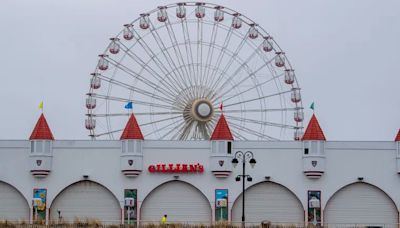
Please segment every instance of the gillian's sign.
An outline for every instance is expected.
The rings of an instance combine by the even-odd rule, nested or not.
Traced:
[[[149,165],[148,170],[151,173],[203,173],[204,171],[204,166],[198,163],[196,164],[163,164]]]

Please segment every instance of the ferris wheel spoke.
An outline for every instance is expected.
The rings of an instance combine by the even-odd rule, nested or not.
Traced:
[[[154,24],[150,21],[150,25],[153,27],[149,30],[157,44],[157,46],[163,51],[161,51],[171,70],[176,69],[176,65],[168,51],[166,49],[164,43],[160,37]],[[158,59],[156,53],[155,55],[151,48],[144,40],[143,42],[143,46],[142,47],[152,53],[153,54],[147,54],[149,55],[151,59],[157,59],[157,60],[162,63],[160,65],[166,70],[164,71],[168,71],[167,69],[160,59]],[[180,88],[181,90],[189,86],[181,84],[185,82],[184,77],[179,73],[181,72],[176,72],[178,73],[181,80],[180,81],[178,77],[175,73],[176,78],[172,79]],[[173,67],[171,66],[171,62],[175,66]],[[138,33],[138,37],[143,40],[140,36]],[[160,47],[163,46],[163,48]]]
[[[171,99],[174,99],[175,95],[168,91],[158,86],[152,82],[147,79],[143,77],[139,74],[135,72],[129,68],[122,64],[117,62],[114,60],[110,58],[107,58],[110,64],[119,69],[123,71],[134,78],[138,79],[139,80],[156,91],[163,93],[163,94]]]
[[[208,132],[209,132],[206,124],[203,123],[201,124],[198,123],[196,127],[196,132],[198,133],[197,137],[194,138],[197,139],[209,139],[209,135]]]
[[[214,50],[214,45],[209,45],[206,59],[206,65],[210,66],[212,61]],[[215,42],[218,32],[218,26],[214,19],[212,34],[211,33],[210,44],[215,44]],[[205,74],[201,76],[204,77],[204,81],[202,85],[204,85],[210,88],[209,84],[209,73],[210,69],[208,68],[206,68],[204,73]],[[204,96],[205,96],[205,94],[201,95]]]
[[[137,116],[149,116],[166,115],[182,115],[182,112],[135,112],[134,115]],[[133,113],[129,112],[124,112],[126,113],[95,113],[97,114],[92,113],[86,114],[87,116],[94,117],[105,117],[124,116],[129,116]]]
[[[196,78],[195,74],[195,70],[193,66],[194,62],[192,51],[190,35],[189,34],[189,30],[187,26],[187,20],[181,19],[181,23],[183,34],[185,46],[187,60],[189,64],[189,69],[190,75],[189,75],[193,81],[194,86],[197,87],[197,84],[195,78]],[[192,68],[190,67],[191,65],[192,67]],[[196,93],[195,95],[197,95]]]
[[[174,77],[174,82],[176,82],[183,91],[186,86],[181,83],[184,82],[184,78],[181,73],[182,72],[178,71],[175,73],[174,69],[177,69],[177,66],[175,62],[169,52],[165,44],[159,34],[156,28],[152,22],[150,20],[151,29],[152,30],[150,30],[154,40],[156,41],[157,45],[160,49],[162,54],[163,54],[164,58],[167,62],[170,68],[174,73],[175,79]]]
[[[232,27],[230,27],[224,41],[221,51],[219,53],[215,66],[220,66],[221,62],[223,59],[226,53],[225,49],[226,50],[228,46],[232,36]],[[212,71],[211,76],[211,84],[210,82],[211,88],[214,83],[214,79],[218,71],[217,72],[216,68]]]
[[[170,139],[175,140],[179,140],[179,138],[182,134],[182,133],[187,125],[189,123],[186,121],[182,120],[181,124],[177,125],[178,126],[171,129],[171,130],[162,136],[162,138],[164,138],[168,135],[171,135]],[[173,134],[171,133],[176,132]],[[178,127],[179,126],[181,127]]]
[[[179,118],[183,117],[180,115],[178,116],[176,116],[162,119],[154,121],[148,122],[149,123],[140,124],[140,126],[145,126],[157,123],[159,123],[170,120],[178,118]]]
[[[223,77],[221,76],[227,74],[227,72],[231,66],[236,57],[240,51],[243,47],[245,43],[247,38],[248,32],[247,32],[245,36],[243,36],[241,41],[234,52],[232,56],[226,64],[222,71],[222,74],[218,78],[215,83],[211,86],[211,90],[215,91],[215,85],[218,85],[219,81],[222,80]]]
[[[165,74],[166,71],[168,71],[166,67],[154,52],[150,46],[146,43],[145,39],[141,39],[143,38],[136,32],[137,35],[139,40],[143,40],[140,43],[142,47],[153,62],[156,62],[155,60],[157,60],[158,64],[156,63],[156,64],[163,73]],[[185,85],[185,80],[174,79],[173,81],[181,88],[181,90],[186,86],[181,86],[183,85],[181,84]],[[170,60],[172,61],[173,58],[167,58],[164,51],[162,51],[163,54],[169,66],[173,69],[170,65]],[[152,27],[151,32],[152,35],[154,35],[152,31],[153,30],[157,30],[151,22]],[[160,44],[158,40],[159,39],[155,39],[157,45],[161,45]],[[161,66],[164,70],[163,70],[159,67]],[[168,54],[169,56],[169,52],[165,52]],[[180,77],[183,79],[185,79],[181,77],[183,76]]]
[[[298,127],[296,126],[284,124],[275,123],[266,121],[263,121],[251,119],[239,117],[231,116],[232,115],[227,115],[225,116],[230,118],[229,119],[233,120],[240,121],[262,125],[276,127],[290,129],[295,129]]]
[[[198,19],[197,22],[198,26],[197,39],[197,63],[200,63],[199,67],[197,68],[199,85],[203,85],[202,83],[203,67],[202,69],[203,61],[203,45],[201,45],[203,42],[203,23],[199,23],[203,20],[202,19]]]
[[[253,71],[251,69],[248,65],[248,61],[250,60],[253,55],[250,56],[250,57],[240,64],[240,66],[236,69],[234,73],[233,73],[224,81],[222,81],[223,77],[219,77],[217,82],[214,85],[213,90],[216,91],[223,91],[223,89],[228,85],[226,84],[231,84],[231,85],[227,91],[230,91],[231,89],[237,87],[234,85],[238,85],[246,81],[253,76],[255,76],[255,74],[269,64],[267,63],[266,63],[259,67],[257,70]],[[243,70],[246,70],[248,73],[247,77],[246,77],[237,83],[234,84],[230,83],[238,74],[238,73]],[[222,95],[219,96],[222,97]]]
[[[225,105],[223,106],[226,107],[234,106],[236,105],[250,102],[269,98],[276,96],[278,96],[284,94],[292,92],[290,91],[292,90],[288,90],[286,91],[285,91],[269,95],[255,98],[243,101],[241,101]],[[223,101],[224,103],[224,100]]]
[[[267,62],[266,62],[253,71],[249,70],[252,72],[238,82],[232,85],[224,92],[220,95],[222,97],[228,92],[232,90],[232,88],[234,88],[245,82],[252,77],[255,77],[256,74],[265,67],[269,65],[273,59],[272,59]],[[222,86],[215,90],[218,91],[222,91],[227,84],[229,84],[228,81],[229,81],[237,75],[240,71],[241,67],[239,67],[238,70],[236,70],[234,74],[233,74],[224,82],[220,85]],[[243,67],[248,64],[247,63],[243,63],[242,65]],[[257,88],[255,87],[254,87],[252,88]]]
[[[256,136],[263,139],[272,140],[279,140],[275,138],[264,134],[249,128],[242,126],[239,125],[233,122],[230,122],[230,125],[234,128],[235,128],[240,131],[243,131]]]
[[[174,101],[171,100],[165,97],[160,97],[162,96],[157,95],[145,90],[139,89],[141,88],[134,87],[130,85],[123,82],[121,82],[115,79],[112,79],[104,75],[100,74],[97,77],[101,78],[102,80],[106,81],[111,84],[119,86],[133,92],[137,92],[148,97],[157,99],[163,102],[165,102],[172,105]]]
[[[231,128],[232,131],[234,135],[235,136],[239,139],[244,140],[249,140],[241,134],[239,133],[240,132],[235,129],[237,128]]]
[[[125,129],[117,129],[119,130],[115,130],[101,133],[93,135],[93,137],[100,137],[105,135],[109,135],[119,132],[123,131]]]
[[[168,33],[169,37],[174,48],[174,52],[178,60],[179,65],[185,65],[185,62],[182,53],[178,44],[178,41],[170,20],[170,16],[168,16],[168,17],[165,23],[166,23],[166,29]],[[191,80],[189,72],[185,67],[182,72],[183,74],[187,76],[188,82],[190,86],[186,86],[190,89],[194,86],[193,82]]]
[[[292,111],[296,111],[300,109],[298,108],[277,108],[273,109],[270,108],[266,109],[255,109],[237,110],[223,110],[223,113],[237,113],[256,112],[254,113],[260,112],[264,113],[269,112],[281,112]],[[221,111],[216,109],[218,108],[216,107],[214,107],[216,113],[221,113]]]
[[[161,132],[169,127],[170,127],[174,125],[179,125],[180,122],[184,123],[182,119],[179,119],[175,121],[164,126],[160,128],[156,128],[156,129],[150,132],[145,134],[145,137],[153,134],[157,132]],[[164,139],[165,136],[169,135],[170,132],[167,132],[164,136],[160,137],[160,139]],[[174,126],[171,130],[172,131],[176,129]]]
[[[236,94],[231,96],[224,99],[224,101],[227,101],[233,98],[242,94],[258,88],[268,83],[277,79],[278,78],[283,76],[285,74],[283,73],[278,75],[277,75],[268,80],[258,84],[253,87],[250,88],[240,92]],[[221,97],[225,97],[229,92],[229,90],[218,96]]]
[[[186,123],[185,123],[182,128],[182,132],[180,136],[178,136],[178,139],[182,140],[184,139],[188,139],[189,136],[191,132],[192,128],[195,123],[194,121],[190,121]]]
[[[208,137],[204,139],[209,139],[210,137],[210,135],[213,131],[212,124],[212,120],[210,123],[206,123],[205,125],[206,131]]]
[[[170,110],[177,110],[176,107],[154,103],[129,99],[119,97],[109,96],[97,94],[91,93],[93,94],[89,94],[93,97],[106,100],[110,100],[122,102],[132,102],[135,104],[146,105],[146,106],[162,108]]]
[[[153,77],[157,80],[166,82],[161,84],[168,86],[168,88],[177,92],[180,90],[176,87],[177,82],[173,83],[170,82],[166,80],[164,80],[163,76],[162,76],[149,66],[149,62],[154,62],[157,67],[164,73],[162,70],[163,66],[165,69],[165,66],[159,61],[158,63],[155,61],[156,57],[155,55],[150,55],[150,59],[147,63],[142,60],[141,59],[141,58],[134,53],[126,46],[121,42],[120,43],[121,47],[123,47],[123,49],[128,57],[129,57],[141,66],[143,72],[143,70],[147,72]],[[137,74],[141,75],[141,71]]]
[[[161,128],[162,130],[173,125],[179,126],[180,125],[184,124],[184,121],[183,120],[179,120],[177,121],[162,128]],[[171,134],[172,134],[173,131],[176,131],[177,128],[176,127],[172,127],[170,130],[160,137],[160,139],[163,139]],[[174,139],[172,136],[170,139]]]

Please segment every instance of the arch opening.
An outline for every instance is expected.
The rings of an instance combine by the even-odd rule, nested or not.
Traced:
[[[85,180],[74,183],[65,188],[56,196],[51,205],[50,221],[65,221],[69,222],[90,220],[97,221],[107,224],[119,224],[121,221],[121,210],[119,202],[112,192],[102,185],[92,181]]]
[[[26,199],[18,189],[11,185],[5,182],[0,181],[0,220],[19,221],[29,221],[30,214],[30,210],[29,205]]]
[[[301,202],[294,193],[284,186],[273,182],[261,182],[251,186],[245,190],[245,208],[246,222],[257,224],[266,220],[276,224],[297,224],[301,225],[304,224],[304,209]],[[241,193],[235,201],[232,207],[232,222],[237,223],[241,221],[242,211],[242,201],[243,197]]]
[[[393,200],[382,190],[374,185],[363,182],[357,182],[345,186],[337,191],[332,196],[327,202],[324,212],[324,224],[327,225],[341,224],[350,226],[355,224],[368,226],[397,227],[397,225],[399,218],[398,210]]]
[[[211,222],[212,218],[212,209],[209,201],[202,192],[191,184],[181,181],[170,181],[160,185],[149,193],[143,201],[140,209],[141,213],[141,224],[152,223],[158,223],[163,215],[167,214],[168,218],[168,222],[173,223],[206,224]]]

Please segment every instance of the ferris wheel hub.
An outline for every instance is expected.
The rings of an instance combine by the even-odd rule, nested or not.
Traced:
[[[193,102],[191,111],[191,115],[193,118],[194,119],[200,122],[207,122],[211,120],[213,116],[214,112],[214,110],[210,101],[206,99],[198,99]]]

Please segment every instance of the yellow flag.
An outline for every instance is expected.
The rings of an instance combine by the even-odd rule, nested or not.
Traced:
[[[38,105],[39,109],[43,110],[43,102],[44,101],[40,102],[39,107]]]

